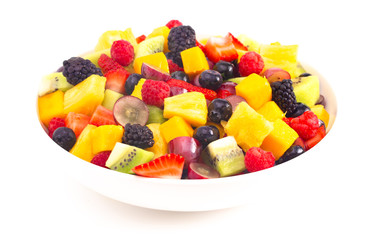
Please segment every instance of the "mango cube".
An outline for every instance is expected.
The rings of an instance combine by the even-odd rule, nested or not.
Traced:
[[[278,119],[282,119],[285,115],[279,107],[274,101],[268,101],[270,102],[266,102],[261,108],[257,110],[257,112],[265,117],[268,121],[273,122],[277,120]]]
[[[231,117],[228,121],[224,128],[225,132],[228,136],[233,136],[236,140],[238,145],[245,151],[252,147],[260,147],[260,146],[264,140],[270,133],[273,129],[273,124],[264,118],[264,116],[258,113],[251,107],[245,102],[241,102],[236,108]]]
[[[247,102],[253,109],[257,110],[268,101],[271,101],[272,97],[272,90],[268,81],[265,77],[262,77],[257,74],[253,73],[243,79],[236,87],[236,94],[244,98]]]
[[[114,147],[117,142],[122,142],[122,139],[124,131],[123,127],[119,125],[102,125],[93,130],[92,141],[92,154],[96,154],[103,151],[111,151]]]
[[[294,129],[293,129],[281,119],[277,119],[273,124],[273,129],[270,133],[264,140],[261,146],[263,150],[272,152],[276,160],[280,158],[285,152],[295,141],[299,136],[298,135],[295,131]]]
[[[193,130],[190,124],[187,123],[183,118],[178,116],[174,116],[167,121],[161,124],[160,127],[160,131],[166,142],[167,143],[168,143],[173,139],[177,137],[183,136],[187,136],[192,137],[193,135]]]
[[[140,57],[139,57],[135,59],[133,64],[134,68],[134,71],[139,74],[141,74],[141,71],[142,63],[145,63],[158,67],[164,71],[168,73],[169,73],[169,68],[166,56],[165,55],[163,52],[159,52],[157,53],[156,53]]]
[[[83,129],[83,130],[77,139],[76,143],[70,151],[72,154],[86,161],[90,162],[94,156],[93,151],[92,153],[92,148],[93,130],[97,128],[96,126],[89,124]]]
[[[147,79],[141,78],[135,87],[131,95],[132,96],[136,97],[142,100],[142,96],[141,92],[143,85],[146,80]]]
[[[154,145],[151,147],[144,150],[149,151],[154,153],[154,159],[159,157],[168,153],[168,146],[165,140],[160,131],[160,123],[153,123],[146,125],[153,133]]]
[[[62,118],[65,116],[64,111],[64,94],[65,93],[60,90],[48,94],[38,98],[38,108],[39,118],[42,123],[47,127],[48,127],[50,120],[54,117],[58,117]]]
[[[191,78],[199,74],[203,71],[209,69],[208,61],[207,60],[204,53],[203,52],[200,48],[196,46],[185,50],[181,52],[181,55],[183,63],[184,72],[190,76]]]
[[[314,112],[315,115],[317,115],[318,119],[322,120],[327,128],[328,128],[329,121],[330,117],[329,113],[325,110],[324,106],[320,104],[318,104],[311,107],[311,111]]]

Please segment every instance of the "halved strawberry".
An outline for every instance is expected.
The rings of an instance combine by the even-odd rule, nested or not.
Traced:
[[[96,125],[94,126],[109,125],[116,125],[116,123],[112,111],[100,105],[95,109],[95,110],[91,117],[89,124]]]
[[[199,87],[193,85],[184,81],[176,79],[171,79],[166,82],[170,87],[178,87],[183,88],[190,92],[199,92],[204,94],[205,98],[211,101],[215,99],[217,97],[217,93],[214,91],[210,89]]]
[[[106,83],[105,88],[108,89],[112,90],[119,93],[124,94],[125,92],[125,83],[130,74],[128,71],[123,68],[119,68],[121,69],[117,69],[111,70],[104,74],[104,75],[106,78]]]
[[[231,62],[232,61],[238,59],[238,54],[236,48],[233,44],[231,38],[227,37],[210,37],[205,45],[205,53],[209,60],[215,63],[216,63],[220,60]]]
[[[137,44],[138,44],[146,39],[146,35],[140,35],[140,36],[136,38],[136,40]]]
[[[176,154],[166,154],[149,162],[139,165],[133,168],[132,171],[138,175],[146,177],[158,178],[177,179],[181,178],[184,166],[185,159],[181,156]]]
[[[71,128],[77,137],[78,137],[85,127],[89,124],[90,120],[91,117],[87,115],[81,113],[69,112],[66,117],[65,120],[66,127]]]
[[[217,93],[217,98],[225,99],[225,98],[232,95],[235,95],[230,92],[226,90],[222,89],[220,90],[218,90]]]
[[[316,135],[313,137],[307,140],[305,140],[305,144],[306,150],[308,150],[315,146],[318,143],[326,136],[326,131],[324,125],[323,125],[319,127]]]
[[[196,41],[196,46],[198,46],[205,54],[205,48],[204,44],[203,44],[197,40]]]
[[[235,47],[237,49],[245,51],[248,51],[248,48],[242,44],[239,40],[230,33],[229,33],[225,36],[231,39],[233,44]]]

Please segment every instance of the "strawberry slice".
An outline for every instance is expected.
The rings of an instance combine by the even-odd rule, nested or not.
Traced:
[[[205,45],[205,53],[209,60],[215,63],[216,63],[221,60],[230,62],[234,60],[238,59],[238,54],[236,49],[232,42],[232,39],[228,37],[210,37]]]
[[[95,110],[91,117],[89,124],[96,125],[94,126],[109,125],[116,125],[116,123],[112,111],[100,105],[95,109]]]
[[[226,90],[222,89],[220,90],[218,90],[217,93],[217,98],[225,99],[225,98],[232,95],[235,95],[230,92]]]
[[[171,79],[166,82],[170,87],[178,87],[186,89],[189,92],[199,92],[204,94],[205,98],[211,101],[217,98],[217,93],[214,91],[210,89],[198,87],[193,85],[192,84],[181,80],[175,79]]]
[[[66,117],[65,120],[66,127],[71,128],[77,137],[78,137],[85,127],[89,124],[90,120],[91,117],[87,115],[81,113],[69,112]]]
[[[104,74],[111,70],[118,69],[124,69],[123,66],[122,66],[107,55],[105,54],[101,54],[98,60],[98,64]]]
[[[231,39],[233,44],[235,47],[237,49],[245,51],[248,51],[248,48],[244,45],[235,37],[230,33],[229,33],[225,36]]]
[[[146,39],[146,35],[140,35],[140,36],[136,38],[136,40],[137,44],[138,44]]]
[[[324,125],[323,125],[319,127],[316,135],[313,137],[305,141],[305,145],[307,151],[308,150],[315,146],[318,143],[326,136],[326,131]]]
[[[111,70],[104,74],[104,75],[106,78],[106,83],[105,88],[108,89],[112,90],[119,93],[124,94],[125,92],[125,83],[130,74],[128,71],[123,68],[121,68],[117,69]]]
[[[151,161],[137,166],[131,170],[138,175],[146,177],[159,178],[176,179],[180,179],[182,175],[185,160],[182,156],[175,154],[167,154]]]
[[[198,46],[205,54],[205,48],[204,44],[203,44],[197,40],[196,41],[196,46]]]

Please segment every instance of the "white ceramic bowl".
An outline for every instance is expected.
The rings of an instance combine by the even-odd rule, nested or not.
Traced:
[[[307,179],[313,170],[314,160],[323,159],[329,155],[325,150],[324,145],[330,141],[330,133],[314,148],[292,160],[277,166],[268,169],[253,173],[217,179],[197,180],[181,180],[146,178],[122,173],[99,167],[78,158],[56,145],[43,131],[40,125],[40,134],[44,135],[40,140],[40,145],[53,150],[53,160],[66,164],[67,171],[80,182],[87,187],[110,198],[132,205],[153,209],[175,211],[204,211],[228,208],[257,201],[263,197],[280,197],[278,193],[281,187],[292,181],[298,182]],[[319,76],[321,83],[321,93],[325,96],[327,103],[326,108],[330,115],[330,121],[327,128],[330,132],[335,119],[337,110],[337,101],[332,89],[323,76],[309,66],[304,64],[304,68],[310,73]]]

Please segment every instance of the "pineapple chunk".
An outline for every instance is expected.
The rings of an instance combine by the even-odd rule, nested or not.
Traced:
[[[137,42],[132,32],[131,28],[127,28],[125,31],[117,30],[106,31],[101,35],[95,48],[95,52],[97,52],[106,49],[111,48],[112,45],[114,41],[120,40],[122,39],[127,41],[131,43],[135,50],[137,46]]]
[[[177,116],[174,116],[167,121],[160,125],[160,131],[166,142],[167,143],[168,143],[173,139],[177,137],[183,136],[187,136],[192,137],[193,135],[193,131],[194,131],[190,125],[181,117]]]
[[[202,93],[196,92],[191,92],[169,97],[164,99],[164,109],[163,114],[164,118],[170,118],[174,116],[179,116],[183,118],[187,122],[193,126],[198,127],[206,124],[208,111],[205,97]]]
[[[119,125],[102,125],[93,130],[92,141],[92,154],[96,154],[103,151],[111,151],[114,147],[117,142],[122,142],[122,139],[124,131],[123,127]]]
[[[261,107],[261,108],[257,110],[257,112],[264,116],[268,121],[273,122],[277,120],[278,119],[282,119],[285,115],[279,107],[274,101],[270,101],[266,103]]]
[[[47,127],[48,127],[50,120],[54,117],[58,117],[62,118],[66,116],[65,115],[63,109],[64,94],[65,93],[60,90],[48,94],[38,98],[38,108],[39,118],[42,123]]]
[[[89,124],[83,129],[83,130],[77,139],[76,143],[70,151],[72,154],[86,161],[90,162],[94,156],[94,155],[92,151],[92,146],[93,130],[97,128],[96,126]]]
[[[162,52],[158,52],[156,53],[136,58],[135,59],[133,64],[134,70],[136,73],[141,74],[141,68],[143,63],[146,63],[159,68],[168,73],[169,73],[169,67],[167,59],[164,53]]]
[[[325,110],[324,106],[320,104],[318,104],[313,106],[312,105],[311,110],[312,112],[317,115],[318,119],[322,120],[327,128],[328,128],[329,121],[330,117],[329,113]]]

